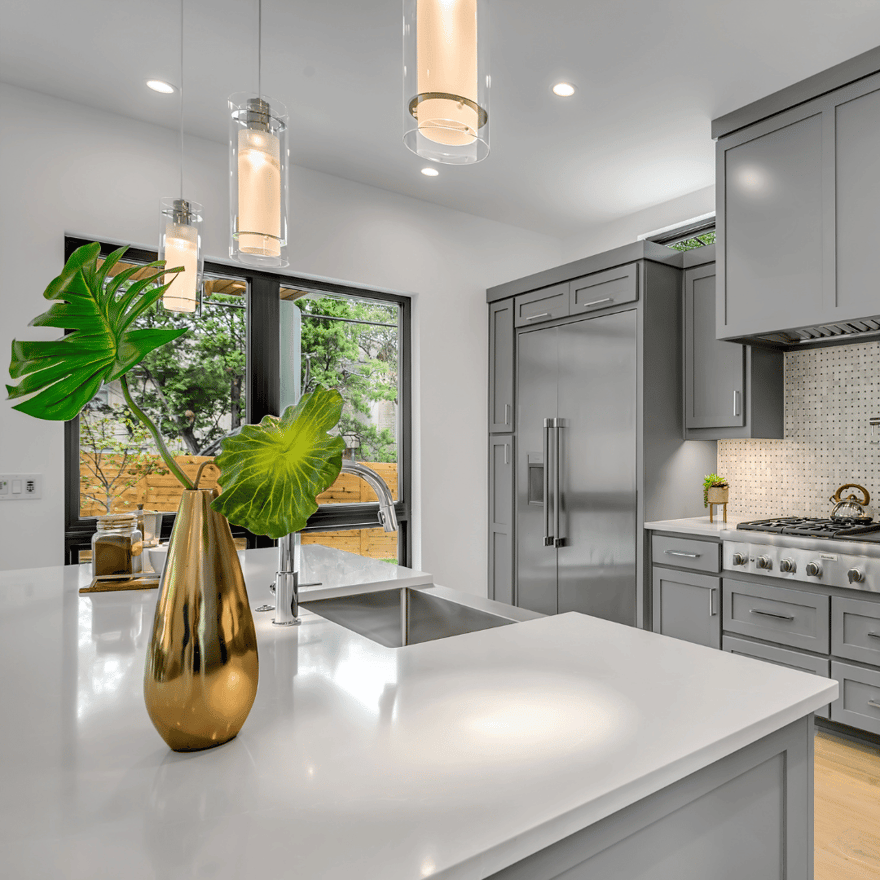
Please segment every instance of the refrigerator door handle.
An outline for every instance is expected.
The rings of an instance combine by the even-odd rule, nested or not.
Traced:
[[[550,456],[550,435],[553,419],[544,419],[543,428],[543,511],[544,525],[543,546],[554,546],[554,539],[550,532],[551,525],[550,502],[550,471],[551,467]]]
[[[563,420],[558,418],[553,420],[552,428],[554,441],[553,446],[554,452],[553,456],[554,464],[554,482],[555,486],[553,524],[554,546],[558,548],[564,546],[565,538],[562,532],[561,523],[562,492],[561,483],[561,430],[563,426]]]

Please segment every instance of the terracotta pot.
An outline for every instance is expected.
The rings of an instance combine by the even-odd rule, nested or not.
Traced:
[[[184,490],[168,550],[145,665],[144,692],[148,715],[163,739],[174,751],[192,751],[215,747],[235,737],[245,722],[256,696],[259,669],[256,634],[241,568],[228,521],[210,508],[216,489]]]

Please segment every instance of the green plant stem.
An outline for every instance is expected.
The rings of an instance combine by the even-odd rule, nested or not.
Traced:
[[[184,487],[186,489],[192,490],[194,487],[192,482],[174,459],[167,448],[157,428],[150,419],[137,405],[131,396],[127,381],[127,377],[123,375],[120,380],[124,396],[128,405],[138,420],[142,422],[151,433],[160,455],[169,469]]]

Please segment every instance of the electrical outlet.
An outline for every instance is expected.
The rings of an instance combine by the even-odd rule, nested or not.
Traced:
[[[27,500],[40,499],[42,495],[42,474],[0,474],[0,501],[7,500]]]

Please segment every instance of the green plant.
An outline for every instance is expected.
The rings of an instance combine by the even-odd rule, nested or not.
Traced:
[[[314,391],[304,395],[295,406],[289,406],[279,418],[267,416],[257,425],[245,425],[238,434],[222,440],[222,453],[214,460],[221,472],[218,481],[224,492],[212,503],[213,509],[225,516],[232,523],[246,527],[252,532],[276,539],[303,529],[310,515],[318,509],[316,497],[333,483],[341,470],[344,440],[326,433],[339,423],[343,402],[339,392],[318,387]]]
[[[708,490],[711,488],[728,488],[729,484],[727,480],[717,474],[713,473],[704,477],[703,486],[703,491],[704,507],[708,507]]]

